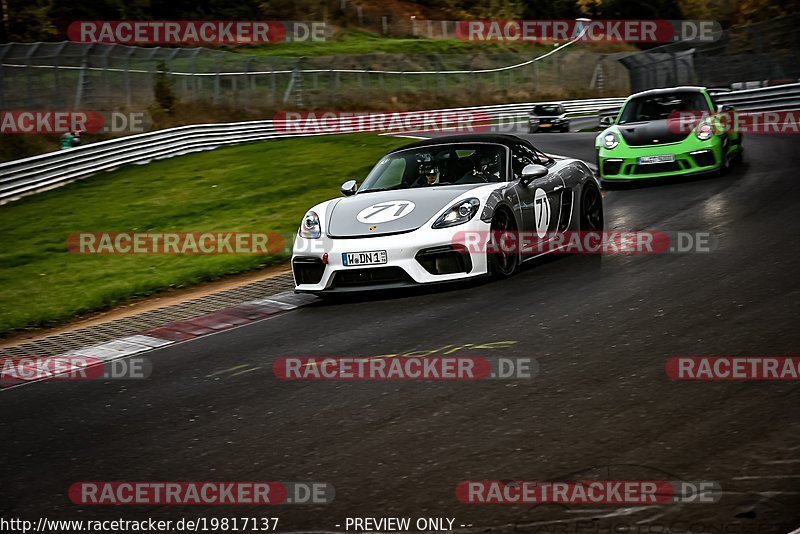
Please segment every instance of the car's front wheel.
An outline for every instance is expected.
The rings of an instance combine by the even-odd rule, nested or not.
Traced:
[[[722,145],[721,165],[719,170],[720,174],[727,174],[731,170],[732,166],[731,156],[729,152],[729,145],[728,140],[726,137]]]
[[[519,256],[516,244],[517,242],[516,225],[512,215],[505,208],[496,212],[491,222],[490,242],[487,252],[487,261],[490,275],[495,278],[506,278],[514,274],[519,266]]]

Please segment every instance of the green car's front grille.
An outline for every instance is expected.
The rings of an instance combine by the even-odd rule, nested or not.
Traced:
[[[600,174],[602,179],[619,180],[650,177],[706,172],[718,168],[720,164],[715,149],[702,149],[689,152],[675,153],[675,161],[650,164],[638,164],[638,156],[630,156],[630,151],[625,155],[628,157],[607,158],[599,157]],[[664,153],[668,153],[665,149]]]

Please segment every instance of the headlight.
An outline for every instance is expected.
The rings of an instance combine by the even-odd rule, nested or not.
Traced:
[[[321,224],[318,215],[313,211],[308,211],[305,215],[299,229],[299,236],[308,239],[316,239],[321,237]]]
[[[715,132],[712,123],[704,122],[698,126],[695,132],[698,139],[705,141],[711,138]]]
[[[538,117],[530,117],[529,120],[532,123],[539,123],[540,121]]]
[[[432,226],[434,228],[442,228],[454,226],[465,223],[472,219],[477,212],[480,206],[480,201],[476,198],[471,198],[460,201],[451,207],[441,216],[436,220]]]
[[[603,136],[603,146],[607,149],[612,149],[618,145],[619,141],[617,136],[614,132],[609,132]]]

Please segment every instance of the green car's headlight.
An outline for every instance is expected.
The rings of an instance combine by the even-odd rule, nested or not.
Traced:
[[[299,229],[299,236],[308,239],[317,239],[321,237],[321,224],[318,215],[313,211],[308,211],[305,215]]]
[[[465,223],[472,219],[477,212],[481,202],[476,198],[469,198],[461,201],[454,205],[435,221],[431,228],[442,228],[454,226]]]
[[[619,144],[619,140],[616,134],[611,131],[603,136],[603,146],[607,149],[613,149]]]
[[[698,139],[702,141],[705,141],[711,138],[715,134],[714,128],[712,124],[708,122],[704,122],[699,125],[695,132]]]

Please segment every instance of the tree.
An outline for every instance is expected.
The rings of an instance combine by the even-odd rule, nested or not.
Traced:
[[[550,20],[573,19],[581,16],[582,14],[579,6],[575,0],[524,0],[523,5],[523,17],[527,19],[544,20]]]
[[[5,36],[5,40],[25,42],[49,40],[57,33],[49,17],[51,6],[51,0],[2,0],[3,8],[3,24]]]

